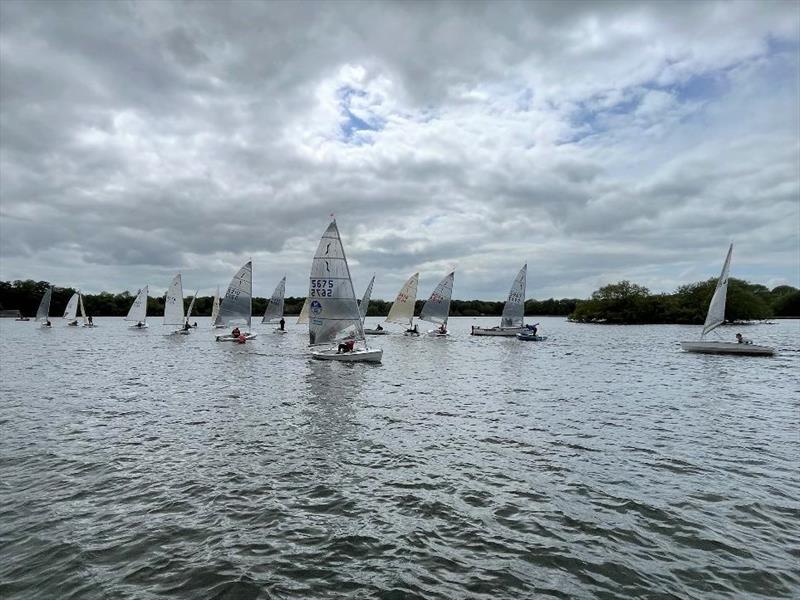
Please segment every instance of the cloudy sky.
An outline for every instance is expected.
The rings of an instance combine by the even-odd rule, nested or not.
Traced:
[[[253,257],[255,294],[267,296],[285,272],[289,295],[305,295],[311,257],[332,212],[336,214],[359,295],[372,273],[377,274],[375,297],[391,299],[411,272],[421,271],[420,295],[427,295],[448,268],[457,267],[455,297],[495,299],[504,296],[522,262],[529,263],[528,297],[585,296],[602,284],[627,277],[658,292],[718,274],[729,241],[735,241],[733,275],[769,285],[799,284],[800,236],[800,5],[795,2],[382,2],[15,2],[0,1],[0,279],[34,278],[93,291],[135,289],[146,283],[161,291],[179,269],[187,288],[206,292],[227,282],[241,263]]]

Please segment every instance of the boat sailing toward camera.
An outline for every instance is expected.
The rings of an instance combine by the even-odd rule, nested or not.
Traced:
[[[219,323],[228,327],[235,326],[230,334],[219,335],[215,336],[216,341],[242,342],[246,340],[253,339],[258,335],[250,331],[252,315],[252,261],[248,261],[234,276],[220,305],[219,318]],[[247,326],[245,331],[239,331],[239,325]]]
[[[418,287],[419,272],[412,275],[404,284],[397,296],[390,309],[385,322],[406,326],[405,335],[419,336],[418,328],[413,324],[414,312]]]
[[[276,287],[269,301],[261,322],[263,324],[276,323],[280,326],[272,331],[276,333],[286,333],[284,315],[284,304],[286,277],[284,276]]]
[[[146,321],[147,315],[148,287],[147,285],[143,288],[137,291],[137,295],[125,319],[127,321],[135,323],[129,326],[130,329],[142,330],[149,328]]]
[[[527,263],[520,270],[513,282],[506,302],[503,309],[500,325],[496,327],[484,328],[473,326],[470,335],[481,336],[496,336],[513,337],[526,331],[524,325],[524,307],[526,292]]]
[[[78,326],[77,314],[80,296],[80,292],[76,292],[71,297],[65,309],[63,319],[67,320],[67,326],[76,327]]]
[[[41,321],[41,327],[45,328],[49,328],[52,326],[49,318],[49,313],[53,288],[49,287],[44,294],[37,310],[35,321]]]
[[[188,335],[190,330],[184,326],[187,324],[184,316],[184,302],[181,273],[179,273],[173,279],[165,295],[165,304],[163,322],[163,326],[176,326],[180,328],[170,332],[170,335]]]
[[[361,314],[355,295],[347,261],[335,219],[330,223],[322,237],[313,259],[309,284],[309,344],[312,348],[311,357],[320,360],[333,360],[347,362],[381,362],[383,349],[369,348],[366,343]]]
[[[706,335],[724,323],[727,292],[733,244],[731,244],[707,312],[707,316],[702,331],[700,340],[695,342],[689,341],[680,343],[684,351],[690,352],[716,354],[729,354],[767,356],[773,356],[776,351],[772,348],[753,344],[737,333],[737,342],[713,341],[708,341],[704,339]]]
[[[440,325],[439,327],[428,331],[426,335],[437,337],[444,337],[449,335],[447,328],[447,324],[454,280],[454,271],[452,271],[439,283],[430,297],[425,303],[422,308],[419,319]]]

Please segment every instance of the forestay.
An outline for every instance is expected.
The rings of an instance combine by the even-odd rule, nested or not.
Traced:
[[[35,320],[39,321],[42,320],[48,320],[50,306],[52,294],[52,286],[46,290],[46,291],[41,300],[36,315]]]
[[[374,283],[375,278],[374,274],[369,283],[362,299],[359,305],[359,311],[361,315],[362,324],[366,317],[369,304]]]
[[[701,337],[712,331],[724,322],[727,291],[730,264],[732,255],[733,244],[731,244],[713,295],[708,310]]]
[[[430,297],[423,306],[420,316],[421,320],[439,324],[447,324],[454,280],[454,271],[449,274],[439,283]]]
[[[416,299],[418,286],[419,273],[415,273],[404,284],[391,307],[387,317],[385,321],[401,325],[406,325],[410,326],[412,324]]]
[[[144,323],[146,319],[148,292],[148,285],[144,288],[140,289],[125,319],[126,321],[139,322]]]
[[[284,311],[284,301],[286,277],[284,276],[276,287],[266,309],[262,319],[262,323],[271,323],[279,321],[283,317]]]
[[[76,320],[77,315],[78,305],[80,295],[77,291],[70,299],[67,305],[64,313],[63,318],[67,320],[72,321]]]
[[[236,274],[231,281],[219,310],[219,324],[223,325],[246,324],[249,329],[251,325],[252,281],[252,261],[248,261]]]
[[[181,275],[177,274],[170,285],[165,296],[164,325],[184,325],[184,319],[183,292]]]
[[[309,342],[312,346],[330,344],[340,338],[350,334],[358,341],[364,341],[363,326],[338,228],[334,219],[328,227],[322,237],[313,259],[310,277],[309,292]]]
[[[506,302],[503,309],[501,320],[501,327],[522,327],[524,324],[524,306],[526,291],[527,264],[525,264],[517,275],[512,285]]]

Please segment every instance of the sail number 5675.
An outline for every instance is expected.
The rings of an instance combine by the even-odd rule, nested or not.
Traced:
[[[333,293],[334,281],[327,279],[310,279],[310,297],[331,297]]]

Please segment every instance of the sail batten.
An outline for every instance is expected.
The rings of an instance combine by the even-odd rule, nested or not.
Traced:
[[[446,325],[448,318],[454,280],[454,271],[448,274],[437,286],[422,308],[420,319],[426,321],[437,324],[442,324]]]
[[[356,299],[346,258],[336,222],[332,220],[322,237],[313,259],[309,282],[308,306],[309,316],[309,345],[316,346],[334,343],[338,339],[349,336],[358,341],[364,341],[363,323]]]
[[[732,254],[733,244],[731,244],[728,251],[722,270],[709,306],[701,337],[709,333],[724,323],[727,291],[731,258]]]
[[[184,315],[183,296],[182,279],[180,273],[175,276],[168,289],[165,296],[165,304],[163,325],[183,325],[185,320]]]
[[[219,324],[224,325],[246,324],[249,329],[251,325],[252,311],[252,261],[248,261],[234,276],[221,303],[219,311]]]
[[[271,297],[264,314],[261,323],[272,323],[280,321],[283,317],[284,311],[284,302],[286,278],[285,275],[276,287]]]
[[[148,292],[149,294],[148,286],[146,286],[137,292],[137,295],[125,319],[126,321],[139,322],[144,323],[146,320]]]
[[[524,326],[524,307],[526,291],[527,264],[525,264],[514,279],[506,302],[504,306],[501,318],[501,327],[520,327]]]
[[[418,272],[410,277],[405,283],[398,294],[390,309],[385,322],[403,325],[411,326],[413,321],[414,311],[417,294],[419,274]]]

